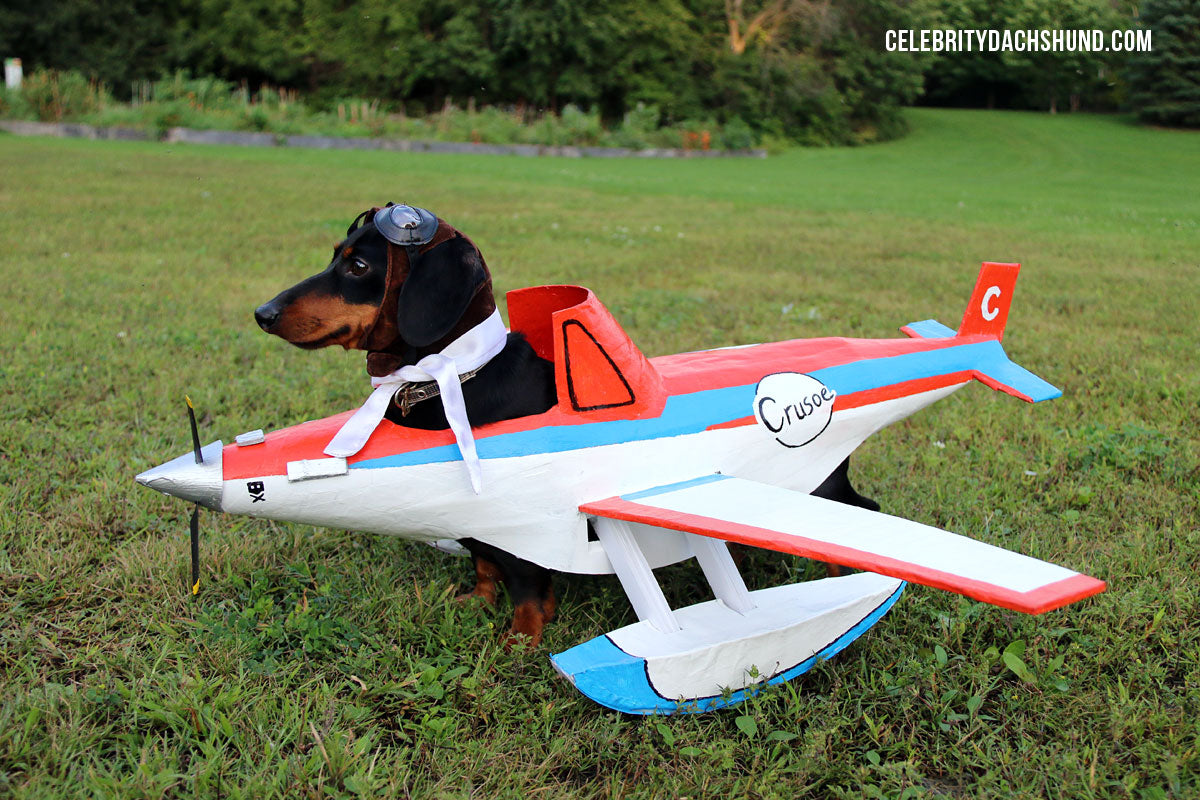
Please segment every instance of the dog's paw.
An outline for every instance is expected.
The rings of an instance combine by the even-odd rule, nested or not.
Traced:
[[[511,629],[505,635],[502,640],[502,644],[506,652],[511,652],[515,649],[533,649],[539,646],[542,638],[540,632],[536,637]]]
[[[474,600],[479,600],[491,607],[495,607],[497,602],[496,592],[494,587],[482,587],[478,585],[475,588],[468,592],[457,595],[454,599],[456,603],[465,604]]]
[[[528,642],[530,647],[536,647],[541,643],[543,628],[553,614],[553,610],[548,614],[542,602],[538,600],[528,600],[518,604],[515,609],[512,625],[505,639],[505,646],[508,650],[518,641]]]

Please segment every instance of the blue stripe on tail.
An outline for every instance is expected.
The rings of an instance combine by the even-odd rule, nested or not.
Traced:
[[[1061,390],[1010,360],[998,342],[990,343],[987,354],[974,368],[978,378],[992,388],[1035,402],[1061,397]],[[912,338],[933,339],[954,338],[956,331],[932,319],[910,323],[900,329]]]
[[[996,361],[989,364],[986,369],[977,370],[981,381],[996,389],[1028,398],[1032,403],[1057,398],[1063,394],[1061,390],[1024,368],[1006,358],[1002,361]]]
[[[911,323],[900,329],[910,337],[927,339],[932,338],[951,338],[956,335],[956,331],[933,319],[931,319]]]

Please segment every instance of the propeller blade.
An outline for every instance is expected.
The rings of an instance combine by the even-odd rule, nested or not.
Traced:
[[[200,578],[199,573],[199,521],[200,507],[197,503],[191,515],[190,524],[191,564],[191,594],[195,596],[198,592]]]
[[[193,406],[189,396],[185,395],[185,400],[187,405],[194,450],[195,460],[197,464],[202,464],[203,462],[196,418]]]
[[[191,594],[194,596],[198,594],[200,578],[199,553],[199,523],[200,505],[198,502],[193,510],[190,520],[191,581]],[[185,395],[196,464],[204,464],[198,432],[198,427],[193,404],[189,396]]]

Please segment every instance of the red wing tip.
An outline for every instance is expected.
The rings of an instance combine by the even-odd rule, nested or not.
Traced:
[[[1071,577],[1040,588],[1025,595],[1024,599],[1030,601],[1027,613],[1036,615],[1052,611],[1107,590],[1106,582],[1087,575],[1079,574]]]

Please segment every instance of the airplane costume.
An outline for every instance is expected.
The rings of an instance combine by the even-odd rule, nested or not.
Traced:
[[[551,657],[557,669],[584,694],[609,707],[636,714],[702,711],[739,702],[761,685],[791,679],[847,646],[888,612],[909,581],[933,586],[1026,613],[1043,613],[1104,590],[1100,580],[940,529],[808,495],[868,436],[975,381],[1033,403],[1059,396],[1056,388],[1009,360],[1001,345],[1019,265],[985,263],[958,331],[929,319],[903,327],[908,339],[873,340],[834,338],[788,341],[646,358],[592,292],[579,286],[539,286],[508,293],[509,325],[554,366],[558,403],[544,413],[485,425],[472,431],[477,473],[460,431],[408,429],[385,421],[361,428],[346,448],[336,446],[356,411],[277,430],[248,444],[208,444],[197,464],[190,453],[137,476],[146,486],[231,513],[395,535],[428,542],[469,537],[556,571],[617,575],[640,620]],[[727,540],[864,569],[859,573],[749,592],[729,555]],[[660,590],[652,569],[694,556],[713,589],[714,599],[673,611]]]

